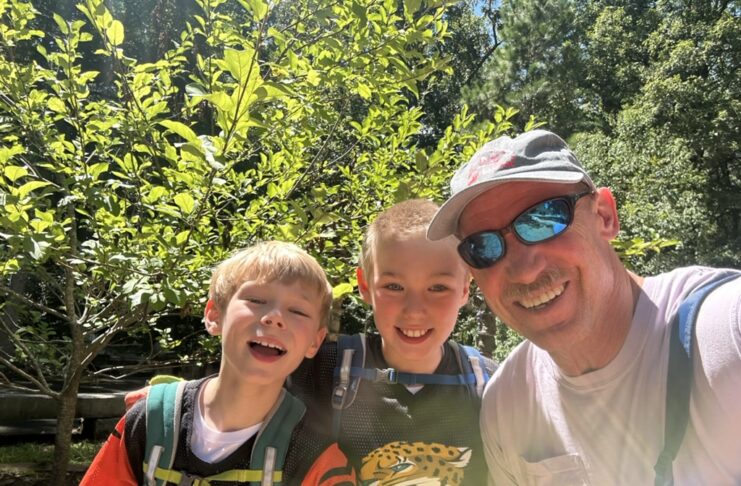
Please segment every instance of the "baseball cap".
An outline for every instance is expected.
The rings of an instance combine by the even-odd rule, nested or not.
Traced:
[[[521,181],[564,183],[584,182],[592,191],[596,189],[595,185],[573,153],[559,136],[546,130],[534,130],[522,134],[514,138],[503,136],[487,143],[476,152],[471,159],[457,170],[450,182],[451,196],[436,213],[427,231],[427,238],[431,240],[439,240],[456,233],[460,216],[465,207],[476,197],[498,185],[508,182]]]

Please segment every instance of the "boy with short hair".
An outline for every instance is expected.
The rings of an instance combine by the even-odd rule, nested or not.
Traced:
[[[301,420],[306,407],[283,389],[285,379],[304,359],[314,357],[324,338],[333,293],[324,272],[315,260],[295,245],[275,241],[258,244],[238,253],[220,264],[213,273],[204,318],[206,331],[222,337],[222,358],[218,375],[199,380],[157,386],[178,388],[170,398],[157,402],[167,388],[152,387],[147,401],[140,401],[126,413],[88,470],[82,484],[178,484],[201,478],[225,484],[237,483],[328,485],[344,480],[354,485],[354,473],[337,447],[308,430]],[[158,422],[167,424],[174,420],[175,435],[152,446],[152,437],[156,435]],[[162,416],[168,407],[175,410],[167,417]]]
[[[336,430],[340,446],[357,469],[361,484],[388,481],[403,484],[481,485],[486,482],[486,469],[478,422],[480,400],[474,383],[459,381],[471,375],[468,360],[477,365],[482,361],[490,376],[494,367],[492,360],[471,356],[460,345],[448,340],[457,320],[459,309],[468,301],[470,275],[456,251],[454,239],[432,242],[426,239],[426,230],[439,206],[427,200],[417,199],[398,203],[380,214],[365,233],[357,276],[360,295],[372,307],[374,320],[379,333],[365,336],[364,348],[354,350],[352,354],[365,353],[364,364],[347,366],[364,378],[346,388],[358,388],[337,400],[344,389],[337,382],[338,368],[341,373],[344,351],[339,350],[342,344],[326,342],[315,358],[307,361],[292,375],[289,388],[307,403],[310,424],[318,430]],[[479,382],[479,393],[484,383]]]

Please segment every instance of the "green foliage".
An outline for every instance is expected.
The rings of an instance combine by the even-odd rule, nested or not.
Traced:
[[[53,454],[53,445],[49,444],[27,442],[22,444],[14,445],[0,446],[0,464],[47,464],[51,463]],[[97,453],[102,444],[98,442],[84,441],[73,442],[71,449],[71,462],[82,464],[89,464]]]
[[[574,150],[599,183],[611,187],[616,195],[623,229],[616,246],[630,266],[641,272],[652,272],[687,264],[741,265],[741,226],[739,140],[741,36],[737,2],[650,2],[638,1],[600,2],[507,0],[501,6],[503,44],[485,67],[483,76],[466,93],[466,99],[487,118],[493,103],[505,103],[520,108],[520,121],[534,113],[556,132],[569,139]]]

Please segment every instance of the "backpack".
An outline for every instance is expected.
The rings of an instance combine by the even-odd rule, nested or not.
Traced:
[[[290,440],[294,429],[303,417],[305,410],[304,404],[283,389],[276,405],[265,420],[264,426],[259,432],[252,450],[250,461],[251,469],[226,471],[219,474],[203,478],[192,476],[172,469],[179,439],[182,398],[187,381],[153,385],[147,397],[146,408],[146,436],[145,461],[143,465],[145,481],[148,486],[163,486],[168,483],[197,486],[219,481],[244,482],[262,486],[268,486],[282,483],[282,470]]]
[[[399,372],[392,368],[382,369],[365,367],[366,337],[363,333],[339,336],[337,343],[337,365],[334,371],[334,384],[331,401],[334,412],[332,428],[333,436],[336,441],[339,437],[342,411],[353,404],[361,381],[382,382],[391,384],[416,385],[430,384],[467,386],[473,395],[480,398],[485,385],[491,376],[485,361],[477,349],[450,341],[451,347],[456,355],[462,373],[456,375],[438,374],[422,374]]]
[[[691,293],[681,304],[671,324],[671,330],[666,397],[666,412],[664,429],[664,447],[654,468],[656,486],[673,485],[672,465],[682,442],[689,421],[689,408],[693,374],[692,359],[692,342],[695,324],[701,306],[705,298],[719,286],[740,276],[740,274],[723,274]]]

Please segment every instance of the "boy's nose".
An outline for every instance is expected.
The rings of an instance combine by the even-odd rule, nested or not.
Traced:
[[[282,313],[279,308],[274,308],[262,316],[261,321],[262,325],[275,326],[282,328],[284,325]]]
[[[421,314],[425,311],[425,306],[423,297],[410,292],[406,299],[406,303],[405,307],[406,313],[411,315],[416,314]]]

